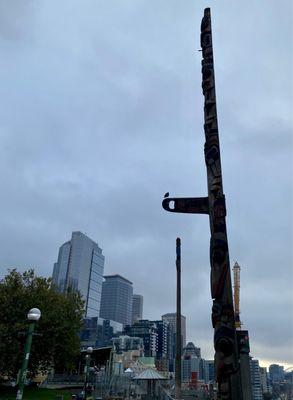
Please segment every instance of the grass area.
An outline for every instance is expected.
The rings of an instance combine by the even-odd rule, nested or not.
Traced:
[[[67,390],[62,390],[30,388],[25,387],[24,391],[23,400],[55,400],[56,396],[63,396],[63,400],[71,400],[71,393]],[[0,387],[0,400],[15,400],[16,396],[16,389],[12,388]]]

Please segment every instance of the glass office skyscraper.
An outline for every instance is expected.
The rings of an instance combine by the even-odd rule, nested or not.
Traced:
[[[133,291],[132,282],[117,274],[113,275],[104,276],[105,280],[102,286],[102,293],[101,306],[100,317],[106,319],[116,321],[122,323],[124,326],[132,324],[132,307]]]
[[[81,232],[77,231],[72,233],[71,240],[63,244],[59,250],[58,261],[54,264],[53,277],[53,284],[55,284],[59,291],[64,292],[69,288],[73,290],[78,290],[81,294],[85,302],[86,317],[98,317],[100,313],[101,294],[104,268],[104,262],[105,258],[102,254],[102,249],[91,239]]]
[[[168,313],[163,315],[162,316],[162,320],[167,321],[170,325],[170,326],[175,336],[176,334],[176,313]],[[182,315],[181,316],[181,326],[182,344],[182,348],[186,346],[186,317]]]
[[[132,307],[132,324],[139,321],[139,320],[143,319],[143,296],[138,294],[133,294]]]
[[[175,367],[176,345],[176,313],[168,313],[163,315],[162,316],[162,320],[168,323],[168,351],[169,365],[170,371],[173,371]],[[181,328],[182,344],[182,348],[184,348],[186,344],[186,317],[182,315],[181,316]]]

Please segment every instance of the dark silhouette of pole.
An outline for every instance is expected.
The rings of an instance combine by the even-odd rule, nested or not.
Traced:
[[[165,210],[173,212],[204,214],[209,214],[211,237],[210,242],[211,286],[211,296],[213,300],[212,313],[212,323],[214,330],[214,337],[215,359],[216,378],[218,385],[218,400],[242,400],[241,383],[240,379],[238,349],[236,336],[232,289],[226,223],[226,211],[225,198],[223,190],[217,116],[214,68],[210,8],[205,8],[201,26],[202,70],[202,87],[204,98],[204,118],[205,144],[204,149],[207,174],[208,197],[198,198],[169,198],[169,192],[165,196],[162,205]]]
[[[182,346],[181,323],[181,242],[180,238],[176,238],[176,263],[177,279],[176,302],[176,347],[175,370],[175,398],[180,400],[181,396],[181,362]]]
[[[251,379],[250,368],[250,358],[249,354],[250,350],[249,339],[249,335],[247,330],[236,330],[238,345],[240,368],[241,384],[243,400],[251,400],[253,399]]]

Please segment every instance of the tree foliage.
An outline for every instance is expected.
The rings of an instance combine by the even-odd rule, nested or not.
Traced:
[[[40,320],[37,322],[33,339],[29,364],[29,373],[33,375],[40,371],[46,371],[53,366],[58,372],[72,369],[80,348],[80,343],[78,334],[82,321],[84,304],[79,293],[69,292],[65,294],[58,293],[51,283],[51,279],[36,276],[32,269],[22,273],[14,269],[0,282],[0,366],[1,376],[15,377],[22,363],[24,347],[28,326],[27,313],[31,308],[36,307],[40,309],[42,314]]]

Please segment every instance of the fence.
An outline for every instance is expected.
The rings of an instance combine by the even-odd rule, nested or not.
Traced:
[[[60,374],[49,374],[45,380],[42,385],[70,385],[82,385],[84,381],[84,375],[80,375]]]

